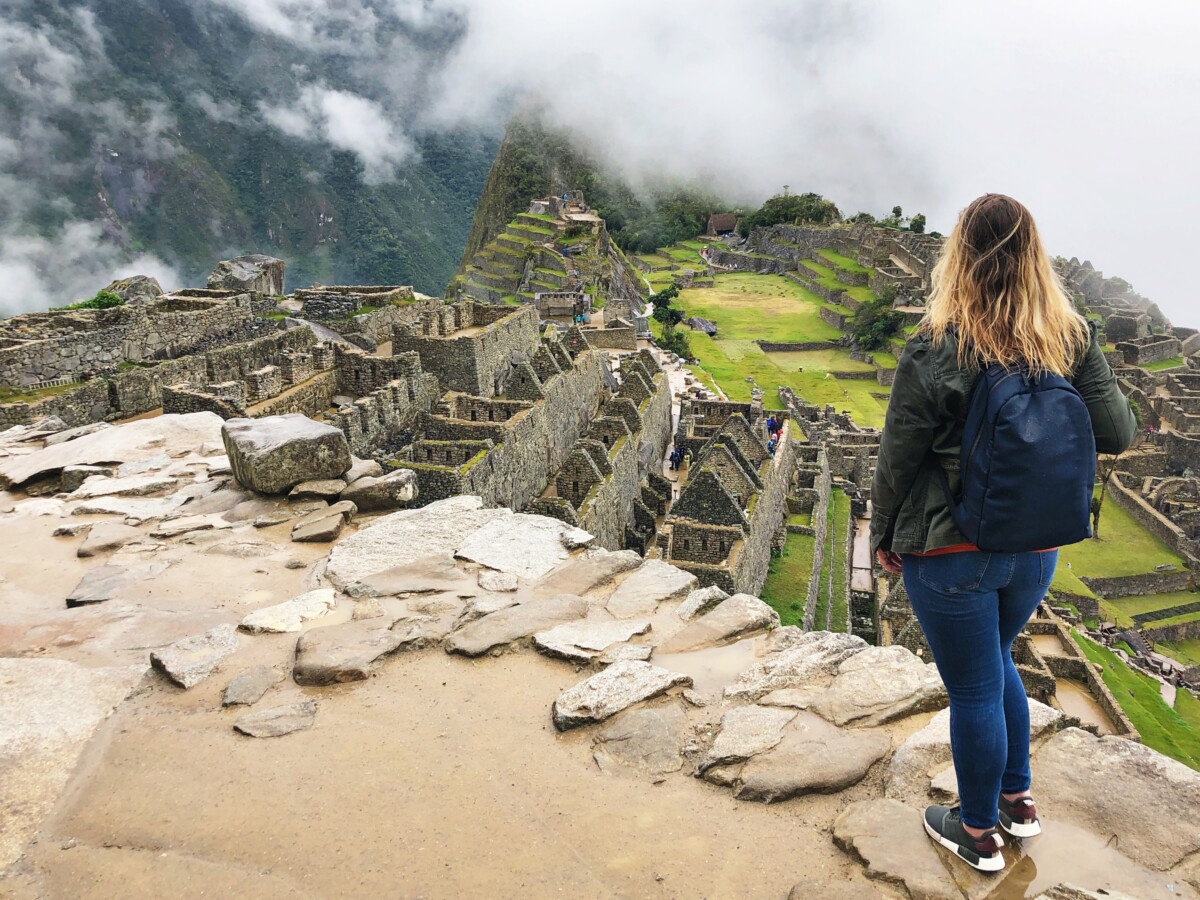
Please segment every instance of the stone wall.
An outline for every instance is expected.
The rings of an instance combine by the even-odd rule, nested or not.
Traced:
[[[1182,344],[1177,338],[1167,335],[1155,335],[1115,343],[1115,348],[1123,354],[1126,365],[1143,366],[1182,355]]]
[[[319,287],[294,292],[293,298],[303,303],[303,317],[321,322],[346,319],[356,315],[365,307],[382,307],[414,300],[414,292],[411,286],[340,286],[336,287]]]
[[[332,407],[334,397],[337,392],[337,377],[335,371],[324,371],[289,389],[284,393],[269,400],[255,412],[255,417],[262,417],[292,413],[298,413],[314,418]]]
[[[1118,478],[1110,483],[1108,490],[1109,497],[1125,510],[1133,518],[1167,545],[1186,558],[1193,558],[1198,547],[1176,524],[1149,505],[1140,495],[1123,485]],[[1100,526],[1103,530],[1103,513]]]
[[[484,306],[468,301],[422,313],[420,327],[404,326],[393,329],[393,354],[411,351],[419,353],[424,369],[437,377],[443,388],[486,397],[501,395],[515,354],[530,356],[539,344],[539,324],[537,312],[530,305],[514,310],[506,306],[489,310]]]
[[[185,384],[170,386],[163,386],[161,391],[164,414],[186,414],[200,412],[213,412],[225,419],[246,417],[246,407],[244,401],[232,396],[222,396],[203,389],[191,387]]]
[[[1193,573],[1188,570],[1178,570],[1173,572],[1153,573],[1107,578],[1092,578],[1084,576],[1080,579],[1091,590],[1104,599],[1178,592],[1190,590],[1194,583]]]
[[[413,429],[437,400],[441,392],[436,376],[418,371],[409,376],[389,382],[357,399],[352,406],[340,408],[333,414],[333,424],[340,428],[346,436],[353,453],[361,457],[377,456],[402,431]]]
[[[1200,639],[1200,619],[1193,621],[1171,625],[1155,627],[1145,627],[1141,629],[1142,636],[1153,642],[1175,642]]]
[[[557,472],[566,462],[574,446],[596,418],[604,383],[600,366],[607,364],[595,351],[585,350],[575,357],[570,368],[549,378],[541,386],[545,398],[532,404],[517,404],[519,411],[500,422],[473,421],[426,413],[419,424],[424,440],[492,440],[495,446],[461,467],[429,466],[418,461],[396,460],[393,465],[412,469],[417,473],[420,506],[449,495],[445,491],[480,495],[488,506],[506,506],[518,511],[544,493],[551,472]],[[459,403],[452,412],[460,416],[466,407]],[[533,307],[526,308],[536,317]]]
[[[767,578],[774,536],[785,520],[787,492],[795,462],[796,442],[784,436],[773,461],[766,466],[763,488],[750,515],[750,530],[736,563],[735,586],[738,592],[759,596]]]
[[[217,299],[165,295],[152,303],[140,306],[123,306],[110,309],[33,314],[4,320],[0,335],[10,345],[0,348],[0,384],[27,386],[63,378],[86,377],[117,368],[124,362],[140,363],[158,359],[171,359],[193,352],[215,338],[238,335],[250,326],[252,319],[249,294]]]
[[[637,333],[634,327],[606,327],[604,328],[584,328],[583,332],[590,346],[597,349],[605,349],[631,351],[637,350]]]

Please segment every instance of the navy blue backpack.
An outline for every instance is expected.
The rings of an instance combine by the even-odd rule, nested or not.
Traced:
[[[975,387],[965,424],[960,462],[961,498],[954,500],[944,468],[937,466],[955,523],[971,543],[983,551],[1008,553],[1046,550],[1078,542],[1090,536],[1090,515],[1096,471],[1096,447],[1090,416],[1083,398],[1067,379],[1051,373],[1036,378],[1023,370],[991,365],[981,374]]]

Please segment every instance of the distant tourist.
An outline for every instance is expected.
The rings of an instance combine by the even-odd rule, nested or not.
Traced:
[[[774,457],[775,453],[776,445],[777,444],[773,436],[768,442],[767,447],[770,456]]]
[[[871,546],[884,569],[900,574],[949,693],[952,745],[960,807],[929,806],[923,819],[927,834],[979,871],[1000,871],[1004,866],[1000,829],[1024,839],[1042,832],[1030,788],[1028,701],[1011,656],[1011,645],[1046,594],[1057,566],[1057,547],[1087,536],[1096,452],[1115,454],[1126,449],[1137,434],[1136,420],[1090,327],[1063,291],[1028,210],[1010,197],[989,193],[964,209],[935,269],[925,317],[898,362],[872,489]],[[1036,418],[1042,438],[1023,445],[1006,437],[1020,430],[1021,416]],[[1019,404],[1000,404],[1004,398],[1020,398]]]

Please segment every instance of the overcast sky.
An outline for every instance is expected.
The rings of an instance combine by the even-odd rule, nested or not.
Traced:
[[[498,134],[518,98],[540,96],[550,119],[636,183],[694,182],[750,207],[782,189],[820,191],[849,214],[861,209],[880,215],[896,204],[927,215],[930,229],[949,231],[958,210],[982,192],[1009,192],[1034,210],[1052,253],[1089,259],[1108,274],[1123,276],[1180,323],[1200,326],[1192,272],[1200,187],[1195,161],[1200,126],[1200,1],[1165,0],[1136,7],[1114,0],[1010,0],[1004,3],[860,0],[606,0],[590,3],[543,0],[191,0],[196,11],[232,11],[263,32],[329,57],[332,68],[348,74],[345,83],[327,84],[301,65],[278,75],[252,110],[224,110],[209,97],[194,100],[214,118],[227,117],[358,152],[370,181],[395,179],[415,147],[413,132],[466,124]],[[0,60],[14,46],[54,67],[56,94],[39,103],[71,103],[71,82],[96,68],[84,54],[103,52],[104,36],[84,9],[73,37],[0,27]],[[454,18],[466,23],[465,37],[448,57],[433,58],[407,35]],[[12,212],[0,226],[0,270],[46,254],[41,244],[17,245]],[[36,122],[26,121],[19,136],[0,128],[0,186],[4,185],[6,154],[33,145]],[[171,111],[163,109],[159,136],[169,144]],[[2,194],[19,208],[19,186],[10,181]],[[83,246],[79,233],[47,247]]]

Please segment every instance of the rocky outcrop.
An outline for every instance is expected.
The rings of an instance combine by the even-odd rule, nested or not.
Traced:
[[[587,603],[574,595],[561,595],[556,597],[531,600],[493,612],[465,625],[449,636],[446,645],[450,652],[468,656],[479,656],[498,647],[504,646],[565,623],[581,619],[587,612]]]
[[[353,502],[360,511],[365,512],[390,511],[407,507],[418,495],[417,480],[414,472],[410,470],[397,470],[386,475],[377,477],[369,475],[363,475],[341,491],[341,499]]]
[[[737,594],[722,601],[710,611],[695,619],[686,627],[658,647],[661,653],[684,652],[722,644],[778,626],[780,621],[778,613],[758,598],[745,594]]]
[[[207,280],[207,287],[211,290],[226,290],[255,293],[278,297],[284,295],[285,261],[263,255],[253,254],[220,261]]]
[[[637,570],[624,579],[608,600],[607,609],[615,618],[629,618],[653,614],[661,602],[684,596],[697,585],[697,576],[656,559],[648,559]]]
[[[299,414],[290,414],[256,419],[230,419],[223,424],[222,436],[234,476],[241,485],[263,494],[282,494],[301,482],[339,478],[352,466],[349,445],[342,431]]]

